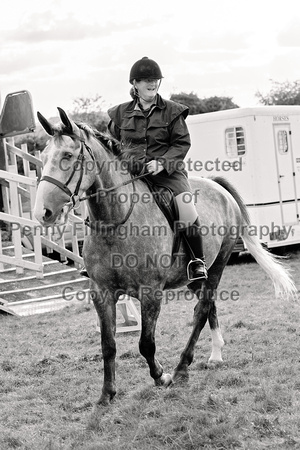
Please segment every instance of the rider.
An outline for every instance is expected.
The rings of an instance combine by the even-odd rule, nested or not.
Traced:
[[[190,147],[190,138],[185,119],[188,114],[188,107],[170,100],[164,99],[157,93],[163,76],[159,66],[154,60],[144,57],[134,64],[130,70],[129,81],[132,85],[131,94],[133,100],[108,109],[110,120],[108,127],[111,134],[121,143],[121,147],[132,149],[132,153],[143,158],[151,183],[166,186],[171,189],[174,193],[179,213],[179,223],[187,241],[191,256],[190,271],[190,279],[207,279],[207,269],[203,252],[202,239],[200,231],[200,221],[193,201],[190,187],[183,161]]]

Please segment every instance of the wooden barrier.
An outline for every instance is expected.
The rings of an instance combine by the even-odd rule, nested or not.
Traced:
[[[54,227],[46,228],[41,226],[32,216],[35,201],[37,185],[37,180],[41,177],[42,165],[42,161],[38,158],[28,154],[26,144],[23,144],[21,149],[15,146],[12,138],[8,139],[4,139],[4,147],[7,157],[7,170],[0,170],[0,183],[2,187],[2,195],[4,207],[4,212],[0,213],[0,220],[8,224],[12,234],[12,239],[15,250],[15,254],[13,258],[2,255],[0,255],[0,264],[14,264],[17,268],[17,273],[23,273],[25,267],[36,272],[36,277],[43,277],[41,262],[42,249],[49,254],[54,251],[58,252],[61,256],[62,260],[72,259],[78,268],[84,264],[79,252],[79,242],[83,241],[83,233],[79,234],[75,228],[70,225],[61,225]],[[30,263],[23,260],[22,255],[22,245],[32,249],[35,254],[35,263]],[[72,213],[69,220],[84,223],[81,214],[85,214],[85,206],[82,205],[79,217],[76,217]],[[34,170],[30,169],[30,164],[34,166]],[[17,173],[20,169],[24,175]],[[19,158],[22,164],[18,163],[17,158]],[[76,232],[73,233],[74,228]]]

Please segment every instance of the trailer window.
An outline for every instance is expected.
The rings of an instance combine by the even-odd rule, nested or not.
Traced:
[[[285,130],[279,130],[277,135],[278,141],[278,149],[280,154],[286,154],[288,151],[288,138],[287,131]]]
[[[235,157],[244,155],[246,150],[245,145],[245,136],[244,129],[241,127],[232,127],[226,129],[225,132],[226,152],[229,157]]]

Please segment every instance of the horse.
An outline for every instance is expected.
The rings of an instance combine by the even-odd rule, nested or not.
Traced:
[[[99,318],[104,371],[102,392],[96,405],[109,405],[116,393],[115,370],[116,346],[116,305],[120,295],[126,294],[141,301],[141,332],[139,342],[140,353],[146,360],[155,385],[169,387],[179,380],[188,378],[188,367],[193,361],[195,346],[201,332],[207,321],[211,330],[212,346],[209,364],[222,363],[222,348],[224,344],[217,316],[215,294],[223,272],[239,236],[241,235],[249,251],[273,282],[276,294],[285,297],[294,296],[296,289],[288,270],[268,251],[261,246],[258,237],[249,232],[250,221],[247,209],[240,195],[230,183],[221,177],[210,179],[203,178],[191,179],[193,199],[201,219],[201,226],[205,228],[204,249],[209,277],[205,280],[190,280],[187,271],[189,259],[186,244],[181,239],[175,254],[174,247],[175,232],[151,193],[147,184],[138,176],[134,176],[125,168],[122,148],[110,135],[95,131],[88,124],[76,123],[59,107],[60,124],[53,125],[38,112],[38,119],[50,138],[42,154],[43,170],[37,189],[34,216],[44,226],[51,226],[59,221],[61,216],[81,201],[87,201],[90,233],[85,236],[82,256],[93,287],[93,302]],[[186,287],[196,296],[197,303],[194,309],[192,332],[180,356],[178,364],[172,374],[165,373],[155,354],[155,330],[162,303],[164,291]]]

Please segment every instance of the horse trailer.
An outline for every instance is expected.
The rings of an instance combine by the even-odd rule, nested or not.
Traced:
[[[259,237],[262,244],[269,248],[273,248],[300,243],[300,106],[262,106],[250,108],[240,108],[188,116],[187,122],[191,137],[191,148],[185,160],[187,170],[190,176],[202,177],[219,176],[226,178],[233,184],[244,200],[248,208],[250,217],[250,230]]]

